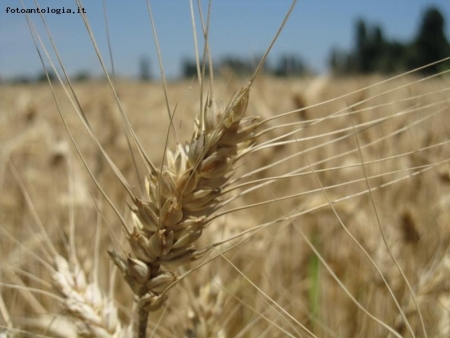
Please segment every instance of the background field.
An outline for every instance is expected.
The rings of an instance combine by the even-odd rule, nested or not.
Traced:
[[[234,176],[242,182],[275,177],[267,186],[242,194],[251,184],[232,191],[227,196],[243,194],[220,211],[246,207],[220,217],[205,230],[198,247],[203,247],[241,233],[237,240],[220,245],[216,250],[223,250],[244,239],[242,243],[193,273],[170,292],[167,306],[151,315],[150,329],[156,337],[242,337],[307,336],[300,323],[318,337],[387,337],[388,331],[362,311],[357,304],[403,336],[424,336],[417,310],[405,281],[389,253],[394,256],[414,291],[429,337],[445,337],[450,334],[449,299],[449,230],[450,176],[448,77],[442,76],[424,81],[420,77],[406,76],[371,87],[385,78],[377,77],[289,79],[259,78],[251,92],[247,114],[269,119],[282,112],[297,111],[285,117],[268,122],[259,129],[268,131],[258,139],[260,144],[284,134],[291,143],[274,145],[251,153],[239,162]],[[120,277],[111,285],[111,265],[105,250],[125,244],[119,222],[83,168],[64,128],[48,85],[14,86],[2,85],[0,92],[0,150],[0,196],[2,308],[1,324],[40,332],[45,336],[58,336],[58,327],[67,317],[54,298],[32,291],[36,288],[56,294],[50,274],[38,257],[50,263],[52,259],[47,237],[62,256],[69,257],[70,224],[74,224],[78,259],[91,281],[96,279],[88,273],[98,266],[98,282],[106,291],[113,288],[123,323],[129,323],[132,317],[132,295]],[[123,124],[109,88],[104,82],[75,84],[78,100],[99,140],[125,177],[139,190],[139,184],[123,131]],[[122,104],[140,141],[154,163],[160,166],[169,124],[160,84],[119,81],[116,86]],[[56,96],[75,139],[95,176],[121,212],[130,220],[126,194],[76,115],[61,87],[56,86]],[[168,90],[172,109],[176,108],[174,123],[180,142],[190,140],[194,116],[199,111],[198,88],[192,81],[169,83]],[[245,83],[241,78],[215,79],[215,94],[225,105],[233,93]],[[391,288],[407,320],[401,316],[380,275],[360,248],[365,249]],[[249,234],[242,233],[261,224],[269,225]],[[344,292],[336,279],[354,296],[355,302]],[[351,94],[326,104],[326,101],[355,91]],[[278,309],[263,293],[279,304]],[[353,235],[360,247],[350,237],[346,230]],[[386,236],[387,250],[380,227]],[[242,274],[259,287],[252,286]],[[9,286],[28,285],[24,289]],[[367,194],[368,185],[375,190]],[[322,105],[301,110],[317,103]],[[316,254],[307,242],[313,243]],[[334,271],[335,280],[327,269]]]

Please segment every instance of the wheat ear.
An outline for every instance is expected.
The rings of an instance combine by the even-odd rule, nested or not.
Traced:
[[[76,326],[77,334],[82,337],[117,338],[125,338],[132,336],[132,326],[123,326],[119,319],[117,306],[113,301],[106,296],[97,283],[93,282],[89,283],[83,270],[76,261],[71,264],[61,256],[54,257],[55,265],[55,270],[52,276],[56,290],[62,295],[62,299],[63,309]]]
[[[212,281],[207,283],[200,288],[198,296],[192,304],[188,312],[189,326],[185,333],[186,338],[196,337],[197,338],[210,338],[208,337],[222,338],[226,337],[226,333],[223,324],[220,320],[224,307],[225,299],[225,294],[220,287],[221,281],[219,276],[215,276]]]
[[[172,270],[202,257],[209,249],[198,251],[192,246],[210,222],[209,217],[215,210],[222,194],[222,188],[229,178],[236,160],[249,149],[254,140],[253,130],[258,126],[258,117],[243,118],[247,107],[250,87],[246,86],[223,111],[219,110],[213,99],[209,100],[200,117],[196,119],[194,136],[186,146],[178,145],[175,152],[167,150],[167,162],[161,169],[151,170],[146,177],[146,195],[143,199],[135,197],[132,209],[134,222],[132,230],[127,230],[127,237],[133,255],[124,258],[114,251],[108,252],[137,297],[140,311],[140,333],[145,332],[148,313],[159,309],[167,298],[166,293],[178,278]]]

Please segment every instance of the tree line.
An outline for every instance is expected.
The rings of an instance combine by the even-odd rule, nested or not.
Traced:
[[[423,66],[450,56],[450,45],[445,34],[445,20],[438,8],[430,7],[423,14],[418,31],[411,42],[403,42],[385,38],[382,28],[378,25],[370,25],[360,18],[355,25],[355,37],[354,46],[351,51],[344,51],[337,49],[333,49],[329,60],[329,65],[332,72],[337,75],[379,73],[400,73]],[[446,66],[441,64],[425,68],[421,72],[430,74],[438,72],[445,67],[449,68],[448,62]]]
[[[445,34],[445,19],[441,12],[436,7],[430,7],[424,11],[416,34],[412,41],[404,42],[393,39],[386,38],[380,25],[371,25],[362,19],[357,20],[354,29],[354,39],[353,48],[349,51],[333,48],[330,53],[329,60],[329,70],[335,75],[345,75],[379,73],[387,74],[400,73],[421,67],[450,56],[450,44]],[[300,76],[314,73],[298,54],[281,55],[274,66],[266,66],[264,70],[266,74],[283,77],[290,76]],[[259,59],[256,62],[238,57],[228,57],[221,60],[215,68],[220,70],[229,69],[236,74],[251,74],[254,70]],[[182,60],[182,77],[192,77],[197,73],[195,61],[191,60]],[[422,73],[432,74],[450,67],[450,61],[421,69]]]
[[[262,72],[267,75],[282,77],[293,76],[302,76],[311,72],[301,57],[297,54],[283,54],[278,58],[274,64],[268,63],[264,64]],[[222,58],[213,66],[213,71],[220,74],[226,72],[231,72],[236,75],[241,76],[248,76],[254,72],[261,58],[261,57],[248,58],[230,55]],[[183,78],[191,78],[197,75],[197,67],[195,59],[186,58],[182,60],[181,70]],[[204,72],[208,74],[209,69],[206,65]]]

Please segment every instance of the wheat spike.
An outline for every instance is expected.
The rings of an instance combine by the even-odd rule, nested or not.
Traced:
[[[84,272],[77,262],[70,264],[66,259],[61,256],[56,256],[55,261],[56,269],[52,276],[56,290],[63,296],[63,307],[69,318],[74,322],[78,335],[82,337],[123,338],[132,336],[132,326],[123,326],[118,316],[118,309],[114,302],[107,297],[96,283],[89,283]]]
[[[126,234],[133,254],[123,259],[117,252],[109,251],[110,255],[137,297],[140,310],[144,313],[158,310],[167,298],[166,293],[178,278],[173,269],[196,260],[204,255],[208,250],[197,251],[193,245],[210,222],[209,217],[215,210],[221,196],[222,188],[229,178],[236,160],[249,149],[254,141],[253,130],[257,127],[258,117],[243,119],[248,103],[250,87],[243,88],[235,98],[223,111],[219,110],[214,101],[209,100],[201,116],[196,119],[195,130],[191,141],[184,146],[178,145],[176,151],[167,150],[167,162],[162,169],[151,172],[146,176],[146,197],[134,199],[133,213],[134,227]]]
[[[198,297],[192,305],[188,312],[189,326],[186,332],[186,338],[208,338],[210,337],[223,338],[227,336],[224,328],[220,319],[221,313],[222,315],[225,299],[225,295],[219,285],[221,284],[220,277],[215,277],[212,281],[202,286],[199,291]]]

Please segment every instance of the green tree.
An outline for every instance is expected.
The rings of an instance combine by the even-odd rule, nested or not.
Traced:
[[[149,81],[151,78],[151,74],[150,61],[149,57],[144,56],[140,58],[139,68],[139,72],[140,80],[145,81]]]
[[[40,72],[37,76],[36,78],[36,82],[47,82],[49,77],[51,82],[56,81],[57,78],[55,74],[52,70],[49,70],[48,73],[48,79],[47,77],[47,73],[44,71]]]
[[[354,71],[362,73],[366,73],[370,72],[371,60],[370,61],[371,56],[370,51],[370,40],[366,23],[363,19],[359,19],[356,24],[356,43],[354,55],[356,60],[356,64],[354,66]]]
[[[253,71],[254,67],[252,62],[251,59],[246,59],[241,57],[235,56],[227,56],[223,58],[222,57],[219,68],[222,69],[229,69],[235,74],[239,76],[245,76],[251,74]]]
[[[183,58],[181,64],[182,77],[186,79],[193,78],[191,77],[197,76],[197,67],[196,62],[194,59],[188,58]]]
[[[283,77],[290,76],[299,76],[303,75],[307,72],[307,68],[304,63],[299,56],[290,54],[285,54],[280,57],[274,70],[274,75]]]
[[[84,82],[90,80],[91,76],[89,72],[85,71],[81,71],[74,75],[73,80],[76,82]]]
[[[382,28],[378,26],[369,27],[363,19],[359,19],[356,24],[355,49],[352,57],[355,61],[355,64],[351,66],[351,70],[360,73],[370,73],[380,71],[379,65],[387,49],[387,44],[384,39]]]
[[[409,63],[409,68],[415,68],[437,61],[446,57],[450,56],[450,46],[445,34],[445,20],[439,9],[432,7],[425,11],[420,27],[420,28],[412,47],[412,53]],[[439,64],[425,69],[422,72],[431,73],[435,73],[439,71]]]

